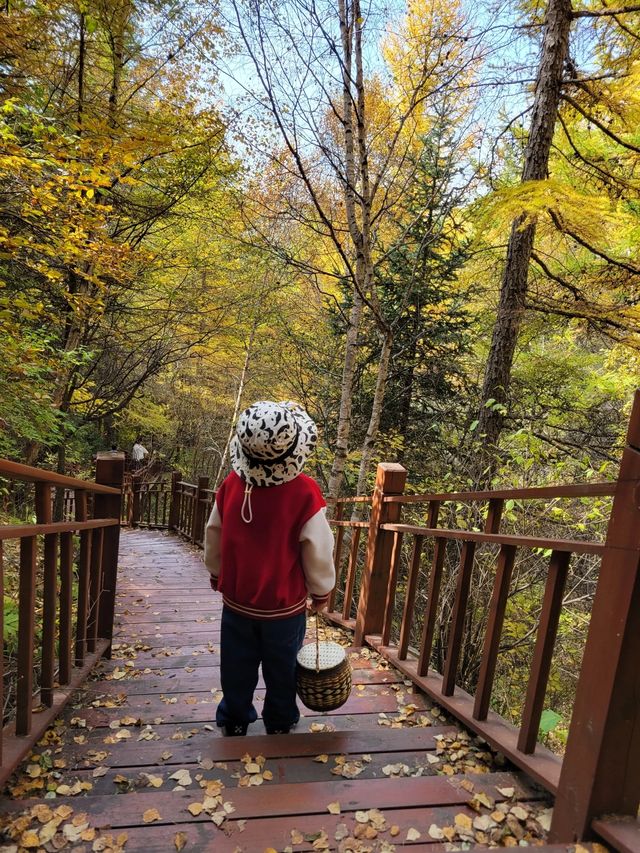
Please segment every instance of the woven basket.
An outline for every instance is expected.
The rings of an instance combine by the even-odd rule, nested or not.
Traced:
[[[321,712],[334,710],[342,706],[348,699],[351,691],[351,668],[343,647],[334,642],[320,641],[317,632],[315,642],[304,645],[300,650],[297,657],[297,693],[304,705],[311,710]]]

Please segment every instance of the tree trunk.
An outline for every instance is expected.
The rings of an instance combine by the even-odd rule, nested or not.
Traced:
[[[341,389],[341,396],[334,458],[328,485],[328,497],[334,499],[339,496],[344,474],[348,452],[351,424],[352,403],[354,379],[357,362],[357,340],[363,306],[363,302],[358,291],[354,290],[353,304],[349,316],[349,323],[346,336],[345,353]]]
[[[476,480],[480,483],[489,483],[495,471],[497,460],[497,449],[508,403],[511,374],[517,340],[523,316],[528,284],[528,271],[535,235],[536,222],[528,222],[521,216],[513,222],[502,281],[497,318],[494,326],[490,351],[485,371],[477,433],[481,440],[481,452],[477,454]],[[532,116],[521,182],[546,179],[551,145],[558,113],[564,63],[568,56],[572,12],[570,0],[549,0],[546,17],[541,57],[537,75]],[[496,402],[487,407],[490,399]]]
[[[356,492],[357,495],[367,494],[367,477],[374,452],[382,413],[389,369],[390,358],[392,349],[392,336],[390,332],[381,333],[382,347],[378,364],[378,371],[369,424],[363,445]],[[353,508],[355,514],[361,505],[356,503]]]

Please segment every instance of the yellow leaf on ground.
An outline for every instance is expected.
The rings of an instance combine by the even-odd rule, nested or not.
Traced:
[[[457,827],[460,827],[469,832],[472,828],[472,819],[467,815],[463,813],[458,813],[455,817],[454,821]]]
[[[152,808],[146,810],[143,814],[143,823],[149,823],[163,819],[156,808]]]
[[[181,851],[186,845],[188,838],[185,832],[177,832],[174,837],[174,845],[177,851]]]
[[[340,814],[341,810],[340,803],[336,801],[328,804],[327,808],[330,813],[336,815]]]
[[[415,828],[411,827],[407,832],[406,839],[408,841],[416,841],[421,837],[421,833]]]
[[[203,804],[199,802],[194,802],[189,804],[187,808],[190,813],[194,816],[198,816],[202,812],[203,808]]]

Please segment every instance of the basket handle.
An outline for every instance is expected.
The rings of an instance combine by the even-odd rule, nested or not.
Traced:
[[[326,633],[323,619],[320,611],[316,611],[315,615],[316,617],[316,673],[320,672],[319,657],[320,652],[319,645],[319,638],[320,626],[322,625],[324,634],[326,639]]]

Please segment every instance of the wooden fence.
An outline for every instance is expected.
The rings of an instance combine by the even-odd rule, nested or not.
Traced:
[[[0,459],[0,478],[35,485],[36,523],[0,526],[0,597],[4,598],[4,559],[16,557],[19,567],[17,668],[15,720],[4,727],[0,736],[0,784],[4,782],[37,741],[99,659],[110,654],[113,625],[124,457],[120,452],[98,454],[96,465],[96,482],[87,482]],[[73,491],[74,518],[52,523],[56,489],[68,505]],[[4,706],[3,685],[4,673],[0,671],[0,708]],[[41,617],[36,616],[36,599],[43,601]],[[4,636],[4,610],[0,608],[0,628]],[[0,669],[5,665],[2,655]]]
[[[637,392],[618,481],[554,487],[419,495],[404,495],[406,470],[397,464],[379,464],[372,498],[340,498],[332,524],[336,528],[335,559],[339,580],[329,605],[331,621],[354,631],[355,646],[367,642],[463,724],[480,735],[556,796],[550,840],[566,842],[589,838],[594,828],[619,850],[631,849],[621,837],[631,831],[627,823],[598,819],[607,814],[636,816],[640,802],[640,455],[640,396]],[[565,754],[563,759],[537,741],[571,559],[581,555],[594,555],[599,561],[599,573]],[[548,555],[548,568],[520,726],[514,725],[489,710],[514,564],[522,551]],[[502,513],[507,502],[543,502],[561,499],[588,499],[611,497],[613,501],[605,542],[501,533]],[[496,550],[495,571],[477,684],[473,696],[459,686],[460,653],[469,625],[469,605],[476,552],[487,545]],[[432,669],[432,653],[447,545],[457,541],[459,557],[443,672]],[[483,506],[483,529],[462,529],[437,525],[447,503],[472,507],[465,517],[477,519]],[[427,521],[422,525],[401,523],[401,511],[418,508]],[[369,521],[343,519],[346,508],[366,504]],[[423,610],[416,609],[416,593],[421,572],[427,595]],[[416,619],[420,626],[418,647],[410,648],[410,636],[415,636]],[[432,553],[429,565],[423,568],[425,547]],[[396,639],[392,640],[393,620],[400,621]],[[402,584],[397,583],[403,563]]]

